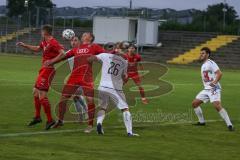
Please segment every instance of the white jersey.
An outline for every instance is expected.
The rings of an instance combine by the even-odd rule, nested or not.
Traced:
[[[209,59],[202,65],[201,70],[201,74],[202,80],[204,87],[204,89],[212,89],[214,88],[210,86],[210,83],[214,81],[216,79],[216,75],[215,72],[219,70],[219,68],[217,64],[213,61]],[[221,89],[221,86],[219,82],[218,82],[215,87],[217,87],[214,89]]]
[[[102,63],[102,67],[100,84],[99,87],[109,88],[117,90],[122,90],[123,82],[123,77],[122,79],[123,74],[127,74],[127,68],[128,64],[126,60],[120,56],[112,54],[106,53],[102,53],[96,56]]]

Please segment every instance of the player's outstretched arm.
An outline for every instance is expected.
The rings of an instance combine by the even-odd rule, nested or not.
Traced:
[[[95,55],[91,56],[86,60],[90,63],[93,63],[95,61],[99,62],[99,58],[98,60],[97,56],[93,56]]]
[[[16,45],[27,49],[35,52],[40,52],[41,51],[41,47],[39,46],[35,46],[26,44],[22,42],[17,42]]]
[[[66,56],[64,50],[60,50],[60,51],[59,55],[52,59],[45,62],[44,65],[47,66],[51,66],[55,64],[60,62],[66,58]]]

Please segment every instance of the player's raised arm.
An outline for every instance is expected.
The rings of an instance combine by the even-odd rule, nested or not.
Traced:
[[[16,45],[27,49],[35,52],[39,52],[43,49],[39,46],[29,45],[22,42],[17,42]]]

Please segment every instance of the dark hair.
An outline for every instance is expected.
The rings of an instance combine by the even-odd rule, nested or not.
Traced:
[[[42,30],[45,31],[50,35],[52,35],[52,31],[53,29],[51,25],[44,25],[43,27],[42,25]]]
[[[135,44],[131,44],[127,47],[130,48],[132,47],[136,49],[136,45]]]
[[[75,35],[72,39],[77,38],[79,40],[81,39],[79,37]]]
[[[95,35],[91,32],[89,32],[89,33],[92,38],[91,42],[94,42],[95,40]]]
[[[104,44],[104,49],[108,51],[110,51],[114,50],[114,49],[116,45],[115,43],[110,42],[108,43],[105,45]]]
[[[123,42],[117,42],[115,45],[115,47],[119,49],[123,49],[124,47]]]
[[[209,56],[210,58],[211,54],[211,50],[207,47],[203,47],[201,50],[201,51],[205,51]]]

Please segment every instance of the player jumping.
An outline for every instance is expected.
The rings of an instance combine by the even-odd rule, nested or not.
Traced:
[[[143,65],[140,63],[139,63],[141,60],[141,56],[139,54],[135,53],[136,50],[135,45],[129,45],[128,50],[128,51],[125,55],[125,57],[128,61],[128,78],[131,78],[135,83],[138,86],[141,97],[143,104],[148,104],[148,100],[146,99],[144,89],[141,84],[141,80],[138,71],[138,64],[140,68],[140,70],[143,70]]]
[[[101,108],[99,112],[98,111],[97,122],[97,130],[98,134],[104,134],[104,132],[102,126],[103,121],[105,117],[105,113],[108,105],[109,103],[109,99],[113,100],[119,109],[122,110],[124,123],[127,131],[128,136],[137,136],[139,135],[133,133],[132,128],[132,120],[131,115],[128,108],[128,104],[126,103],[126,99],[124,93],[122,89],[123,83],[123,79],[127,79],[127,67],[128,65],[126,60],[117,53],[113,54],[107,53],[102,53],[100,54],[95,56],[91,56],[88,60],[91,64],[93,61],[98,61],[102,63],[102,67],[100,84],[98,89],[99,91],[99,105]]]
[[[33,91],[35,108],[35,116],[32,121],[28,124],[28,126],[32,126],[42,122],[41,115],[40,117],[41,106],[43,106],[45,112],[47,117],[46,130],[50,129],[55,123],[55,122],[52,117],[50,104],[47,95],[48,91],[55,74],[55,69],[52,65],[46,66],[42,65],[41,69],[39,70],[39,74],[36,81]],[[17,45],[32,51],[37,52],[43,51],[42,60],[43,65],[46,61],[56,57],[57,56],[61,53],[63,54],[64,53],[63,48],[58,42],[57,40],[53,38],[52,33],[52,27],[49,25],[44,25],[41,30],[41,34],[43,39],[39,46],[35,46],[26,44],[22,42],[18,42]]]
[[[76,93],[76,94],[73,98],[76,110],[78,112],[79,116],[79,121],[81,122],[85,119],[87,119],[87,117],[85,117],[85,113],[87,113],[87,107],[83,96],[82,95],[82,89],[81,86],[78,90],[79,93]],[[78,37],[76,36],[74,36],[71,40],[71,47],[74,48],[78,48],[81,43]],[[74,62],[74,57],[72,57],[68,59],[68,61],[69,67],[72,72],[73,68]]]
[[[197,95],[195,100],[193,100],[192,105],[197,116],[199,121],[196,125],[204,126],[205,124],[205,119],[204,119],[202,110],[200,106],[203,103],[210,101],[219,113],[220,115],[226,123],[229,130],[232,131],[234,130],[231,122],[227,112],[226,111],[222,106],[221,101],[221,86],[219,82],[222,76],[222,72],[220,70],[218,66],[213,60],[209,59],[211,54],[211,50],[209,48],[205,47],[201,49],[200,61],[204,62],[203,63],[201,69],[201,74],[204,87],[204,90],[203,90]]]
[[[59,119],[55,126],[54,127],[56,128],[63,125],[64,114],[65,114],[67,106],[67,102],[77,91],[79,87],[82,87],[84,95],[86,97],[88,108],[88,127],[83,131],[86,133],[90,133],[93,129],[93,123],[95,112],[95,106],[93,96],[94,98],[94,85],[93,78],[92,67],[93,66],[88,63],[87,58],[91,56],[92,55],[96,55],[104,52],[104,49],[100,46],[96,44],[93,43],[94,39],[94,35],[91,33],[83,33],[81,41],[83,42],[76,48],[74,48],[66,53],[67,54],[61,54],[55,58],[45,63],[46,66],[51,65],[52,65],[61,61],[62,60],[72,57],[74,57],[74,63],[72,72],[68,80],[66,85],[63,88],[62,94],[60,100],[59,107],[59,111],[58,115]]]

